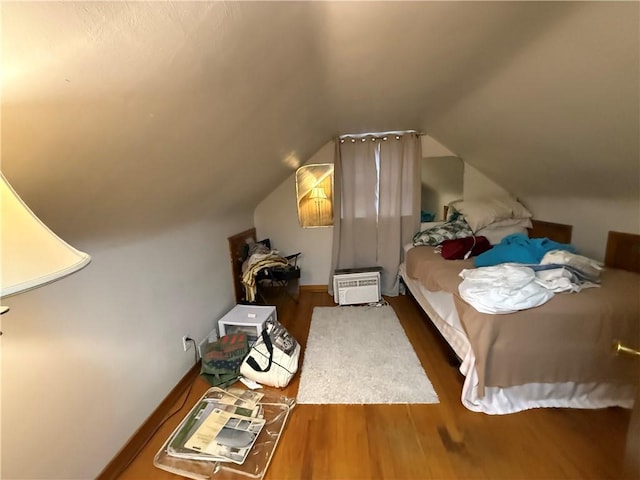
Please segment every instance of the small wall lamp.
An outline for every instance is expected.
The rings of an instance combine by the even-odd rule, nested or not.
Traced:
[[[300,167],[296,172],[296,191],[299,223],[302,228],[331,226],[333,221],[333,164],[311,164]]]

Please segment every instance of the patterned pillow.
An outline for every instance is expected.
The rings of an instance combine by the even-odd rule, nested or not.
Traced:
[[[413,240],[413,246],[428,245],[435,246],[446,240],[461,238],[473,235],[472,231],[468,224],[461,218],[457,218],[440,225],[431,227],[414,235]]]

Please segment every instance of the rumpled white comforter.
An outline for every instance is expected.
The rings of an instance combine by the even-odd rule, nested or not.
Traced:
[[[535,274],[536,278],[535,280],[538,284],[555,293],[568,292],[578,292],[584,287],[576,282],[575,275],[568,270],[562,267],[546,270],[536,271]]]
[[[492,314],[505,314],[542,305],[554,296],[554,292],[536,282],[536,275],[533,269],[522,265],[514,264],[500,264],[498,265],[473,269],[464,269],[459,273],[463,279],[458,288],[462,298],[480,312]]]
[[[458,288],[462,298],[480,312],[492,314],[506,314],[542,305],[553,297],[554,293],[569,292],[578,292],[587,287],[597,287],[602,266],[594,260],[572,253],[559,250],[548,252],[540,263],[552,268],[543,269],[516,263],[506,263],[492,266],[461,270],[460,275],[463,279]]]

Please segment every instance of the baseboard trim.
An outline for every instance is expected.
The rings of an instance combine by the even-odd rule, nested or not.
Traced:
[[[328,285],[301,285],[299,288],[304,291],[317,293],[318,292],[322,292],[326,293],[328,290]]]
[[[190,385],[197,377],[200,371],[200,365],[198,362],[189,370],[153,412],[138,429],[98,476],[96,480],[116,480],[122,472],[139,453],[144,446],[154,434],[156,429],[170,412],[171,409]]]

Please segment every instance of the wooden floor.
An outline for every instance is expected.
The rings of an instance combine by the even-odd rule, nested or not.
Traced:
[[[625,433],[630,413],[624,409],[614,408],[598,410],[539,409],[509,415],[493,416],[468,411],[460,403],[462,378],[456,368],[449,365],[441,342],[410,296],[387,298],[395,310],[440,399],[440,404],[416,405],[297,405],[292,411],[265,478],[270,479],[399,479],[614,479],[619,478],[624,454]],[[164,480],[182,478],[153,467],[153,457],[180,420],[209,386],[198,377],[182,411],[166,423],[119,478],[123,480],[144,479]],[[324,293],[302,291],[298,305],[290,301],[278,302],[278,317],[300,342],[304,350],[313,307],[319,305],[334,305],[331,297]],[[295,398],[298,387],[299,374],[282,393]]]

